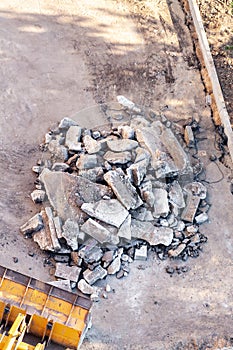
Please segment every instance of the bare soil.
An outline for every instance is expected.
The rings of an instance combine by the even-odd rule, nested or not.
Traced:
[[[1,247],[0,264],[47,281],[53,279],[51,268],[47,263],[47,255],[39,250],[34,242],[24,239],[19,233],[19,227],[38,210],[29,197],[34,187],[34,176],[30,169],[40,157],[39,145],[46,131],[65,116],[73,117],[82,125],[90,128],[112,122],[112,118],[103,106],[113,106],[117,94],[123,94],[137,103],[152,108],[158,113],[162,113],[182,127],[194,119],[198,122],[197,139],[197,148],[190,156],[193,162],[203,163],[206,170],[199,175],[208,188],[208,200],[211,205],[209,223],[202,226],[203,233],[208,236],[208,242],[199,258],[186,261],[160,261],[151,253],[147,262],[133,264],[128,278],[123,279],[109,278],[108,282],[116,291],[93,307],[93,326],[82,346],[83,350],[128,349],[211,349],[231,345],[233,320],[232,269],[233,238],[231,233],[233,221],[232,213],[233,207],[231,189],[231,168],[221,162],[223,151],[220,145],[226,150],[224,143],[215,132],[210,109],[206,102],[205,88],[200,75],[200,68],[193,49],[193,44],[182,7],[178,0],[169,1],[161,0],[97,0],[36,1],[2,0],[0,4],[0,41],[1,45],[0,86],[0,199],[0,241]],[[188,272],[170,276],[164,271],[167,266],[188,266]],[[208,159],[213,153],[218,157],[214,163]],[[228,108],[233,108],[229,99]],[[18,262],[14,263],[14,257],[18,257]],[[33,257],[29,255],[31,251],[35,253]]]

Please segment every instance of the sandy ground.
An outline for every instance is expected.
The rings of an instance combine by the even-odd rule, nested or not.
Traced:
[[[29,197],[35,178],[30,169],[40,157],[39,145],[46,131],[65,116],[74,117],[82,126],[91,127],[106,124],[111,120],[108,115],[100,112],[97,103],[104,103],[109,106],[114,101],[117,94],[123,94],[140,104],[150,107],[182,125],[194,116],[201,126],[198,144],[198,156],[206,167],[206,173],[200,176],[206,180],[211,204],[209,223],[202,226],[203,232],[210,238],[200,257],[187,262],[171,261],[160,262],[152,253],[147,261],[140,266],[133,264],[129,277],[121,280],[113,278],[108,281],[115,290],[108,299],[94,305],[93,314],[93,325],[82,347],[84,350],[127,349],[183,349],[187,343],[188,349],[202,349],[229,344],[233,323],[232,266],[233,240],[231,232],[233,203],[230,190],[231,170],[219,162],[209,162],[209,156],[214,153],[220,158],[221,154],[216,148],[216,137],[211,119],[211,111],[206,104],[205,89],[202,83],[189,32],[185,24],[185,17],[178,1],[127,1],[99,0],[95,2],[89,0],[43,1],[2,0],[0,4],[0,47],[1,53],[0,78],[0,199],[0,241],[1,247],[0,264],[47,281],[53,279],[49,267],[45,263],[46,255],[39,251],[34,242],[24,239],[19,233],[19,227],[38,210]],[[171,277],[164,271],[167,265],[189,266],[189,272]],[[28,255],[31,251],[36,254],[32,257]],[[18,257],[18,263],[14,263],[14,257]]]

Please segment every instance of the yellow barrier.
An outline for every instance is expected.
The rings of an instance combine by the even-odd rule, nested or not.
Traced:
[[[13,325],[19,314],[25,315],[28,321],[27,332],[34,334],[42,340],[48,343],[50,340],[61,345],[74,349],[78,349],[81,340],[90,320],[90,309],[92,304],[89,298],[81,293],[76,294],[68,292],[12,270],[0,266],[0,321],[3,326]],[[23,350],[41,349],[43,348],[26,347],[27,344],[22,342],[18,349]],[[6,348],[2,347],[3,340],[0,344],[0,350]]]

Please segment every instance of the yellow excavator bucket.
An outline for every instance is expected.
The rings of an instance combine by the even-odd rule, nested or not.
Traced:
[[[11,326],[10,330],[0,333],[0,350],[18,349],[19,350],[41,350],[51,341],[71,349],[78,349],[82,341],[90,322],[90,312],[92,304],[90,298],[79,292],[75,294],[43,282],[7,268],[0,266],[0,323],[2,328],[7,329]],[[26,331],[40,338],[41,343],[35,347],[25,343],[21,340]],[[14,343],[14,347],[10,345]]]

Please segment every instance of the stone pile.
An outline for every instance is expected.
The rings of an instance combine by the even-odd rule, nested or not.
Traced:
[[[202,183],[194,181],[193,171],[188,156],[175,135],[177,133],[172,124],[162,116],[148,115],[126,98],[119,96],[118,100],[127,112],[131,112],[131,122],[113,127],[109,130],[90,130],[81,127],[73,120],[65,117],[56,129],[52,130],[45,135],[43,158],[32,169],[38,176],[35,189],[31,195],[33,202],[41,204],[41,211],[19,229],[27,237],[32,237],[42,249],[52,253],[56,262],[55,276],[59,279],[57,283],[70,288],[78,287],[83,293],[95,295],[96,291],[95,283],[109,275],[114,275],[118,278],[128,275],[133,259],[146,260],[149,250],[155,251],[160,259],[179,258],[185,260],[190,256],[197,256],[206,237],[199,232],[199,225],[208,220],[207,212],[209,207],[206,201],[207,190]],[[190,126],[184,136],[188,147],[193,147],[194,139]]]

